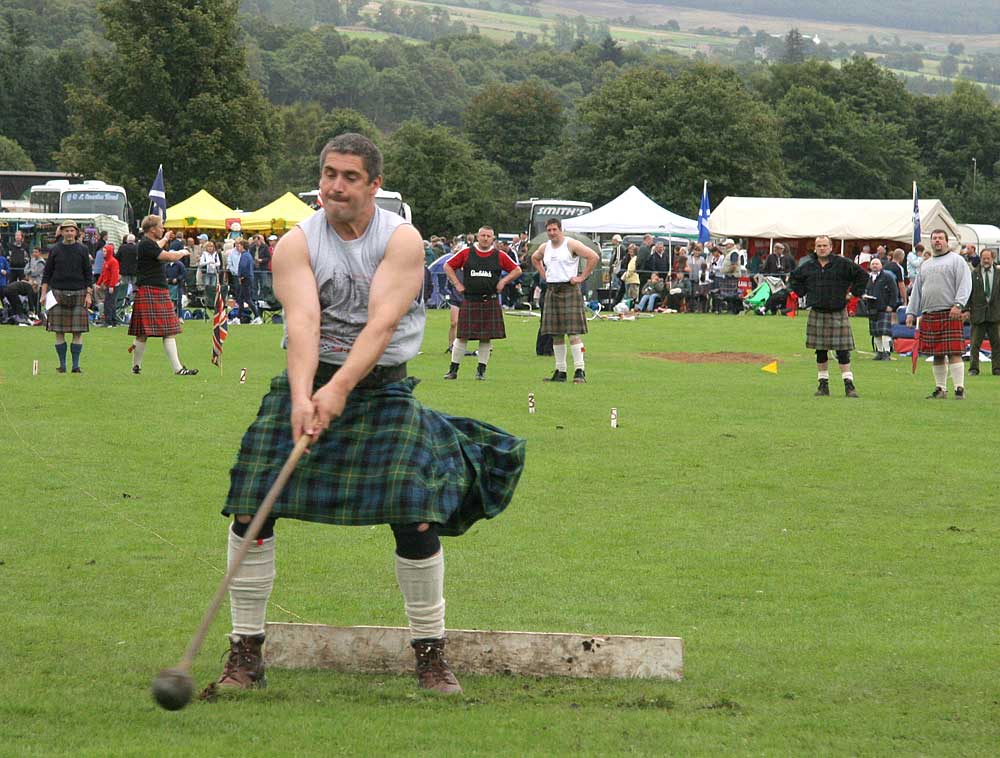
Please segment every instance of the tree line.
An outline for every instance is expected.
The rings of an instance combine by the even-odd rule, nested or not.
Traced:
[[[236,0],[143,3],[109,0],[100,6],[98,47],[64,45],[50,51],[0,28],[0,73],[11,86],[0,89],[0,132],[37,167],[71,170],[124,185],[140,208],[159,162],[166,167],[168,197],[180,199],[203,187],[230,204],[252,209],[282,193],[315,188],[318,151],[327,138],[347,129],[368,133],[387,153],[386,187],[404,193],[424,234],[465,231],[487,221],[506,230],[524,225],[512,209],[518,197],[549,195],[604,203],[634,183],[658,202],[685,216],[696,216],[702,181],[708,179],[714,203],[729,195],[907,198],[914,178],[921,183],[921,197],[941,197],[960,221],[995,224],[1000,193],[1000,111],[975,85],[959,82],[952,93],[936,98],[911,94],[900,79],[861,55],[838,67],[813,59],[758,65],[718,66],[635,45],[578,38],[568,49],[524,40],[500,44],[470,32],[421,44],[344,36],[331,25],[276,25],[260,15],[241,17]],[[0,159],[14,148],[0,140]]]

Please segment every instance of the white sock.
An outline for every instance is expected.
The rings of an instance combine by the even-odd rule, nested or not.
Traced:
[[[163,346],[174,372],[180,371],[183,367],[179,359],[178,354],[176,340],[174,337],[165,337],[163,340]]]
[[[946,389],[948,372],[948,365],[944,363],[934,363],[932,367],[936,385],[939,388]]]
[[[854,378],[853,373],[850,369],[844,370],[842,367],[841,372],[841,378],[844,380],[848,380],[853,381]]]
[[[480,340],[477,351],[479,364],[485,365],[488,364],[492,349],[492,343],[488,340]]]
[[[884,336],[881,338],[882,342],[883,352],[891,352],[891,337],[887,336]]]
[[[273,537],[257,542],[250,547],[230,585],[230,595],[232,626],[232,633],[247,636],[264,634],[266,607],[276,574],[275,569],[275,538]],[[228,554],[228,565],[231,565],[244,540],[237,536],[229,527]]]
[[[395,556],[396,572],[397,580],[404,599],[404,606],[413,639],[437,639],[444,636],[445,626],[445,601],[443,596],[444,574],[443,548],[430,558],[415,560]]]
[[[821,380],[829,380],[829,369],[824,369],[822,370],[818,370],[818,378]]]
[[[453,363],[461,363],[466,351],[468,341],[464,340],[455,339],[452,346],[451,359]]]
[[[133,344],[133,351],[132,355],[133,361],[133,366],[141,366],[143,356],[147,343],[145,340],[135,340]]]
[[[959,361],[950,364],[949,370],[951,375],[952,383],[955,388],[964,387],[964,361]]]
[[[567,352],[566,343],[554,344],[553,349],[555,360],[555,366],[556,370],[564,372],[567,370]]]
[[[570,343],[570,346],[575,369],[583,370],[585,369],[584,356],[585,349],[583,343]]]

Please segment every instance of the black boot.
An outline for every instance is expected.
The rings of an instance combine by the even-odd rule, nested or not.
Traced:
[[[815,396],[830,396],[829,383],[829,379],[819,379],[818,387],[815,393]]]
[[[563,383],[567,381],[567,372],[556,369],[550,378],[543,378],[543,381],[550,382],[563,382]]]
[[[455,362],[451,362],[450,367],[448,373],[445,374],[443,378],[447,380],[453,380],[457,379],[459,367],[460,364]]]
[[[485,379],[487,364],[482,363],[478,363],[477,366],[476,379],[481,381]]]
[[[845,379],[844,382],[845,389],[845,393],[846,397],[851,398],[858,398],[859,396],[856,390],[852,379]]]

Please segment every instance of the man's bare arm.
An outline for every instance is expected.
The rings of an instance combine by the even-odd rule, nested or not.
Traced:
[[[288,379],[291,393],[293,438],[297,441],[302,433],[314,434],[313,419],[315,413],[312,386],[319,360],[320,306],[315,276],[310,263],[305,234],[296,227],[278,241],[272,261],[273,282],[275,294],[283,306],[288,337],[287,352]]]
[[[455,289],[460,293],[464,293],[464,285],[458,279],[454,269],[449,265],[450,261],[444,264],[443,269],[446,276],[452,284]]]
[[[531,258],[532,265],[539,274],[541,279],[544,281],[546,277],[543,263],[545,243],[542,243],[532,255]]]

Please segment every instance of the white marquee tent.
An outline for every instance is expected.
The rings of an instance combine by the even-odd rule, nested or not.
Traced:
[[[1000,246],[1000,228],[993,225],[975,224],[959,225],[959,229],[962,244],[973,244],[979,249],[986,247],[995,248]]]
[[[696,221],[678,215],[660,206],[633,185],[619,196],[605,205],[589,213],[563,221],[564,230],[583,233],[620,234],[642,234],[646,233],[670,235],[697,236],[698,230]]]
[[[835,240],[892,240],[905,243],[911,242],[913,234],[913,204],[911,199],[896,200],[819,199],[727,197],[712,211],[709,221],[710,232],[715,236],[773,239],[799,239],[825,235]],[[959,237],[959,226],[939,199],[919,199],[922,237],[928,238],[933,229],[944,228],[954,240]]]

